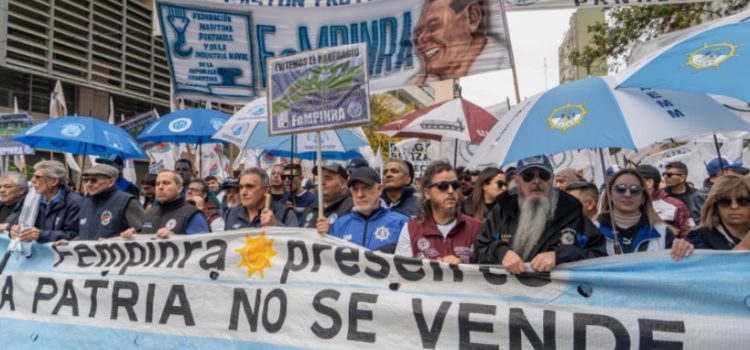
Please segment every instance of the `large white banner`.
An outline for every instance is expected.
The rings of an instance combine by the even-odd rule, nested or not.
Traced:
[[[194,0],[158,0],[157,10],[171,72],[175,97],[246,102],[263,93],[267,84],[268,59],[310,50],[366,42],[368,57],[367,64],[371,90],[376,91],[395,89],[405,85],[456,78],[510,67],[510,53],[505,27],[503,6],[500,0],[469,2],[462,6],[423,0],[375,1],[353,6],[305,8],[286,2],[292,6],[241,6]]]
[[[454,265],[375,253],[350,246],[345,242],[302,229],[270,229],[264,234],[257,230],[178,237],[168,240],[78,242],[65,246],[33,245],[31,257],[12,254],[0,278],[0,343],[6,349],[288,349],[633,349],[743,349],[750,343],[747,321],[750,313],[750,281],[747,277],[748,253],[722,253],[700,252],[679,262],[672,261],[668,251],[597,259],[558,267],[552,273],[511,276],[496,266]],[[9,240],[1,238],[0,247],[4,252]]]

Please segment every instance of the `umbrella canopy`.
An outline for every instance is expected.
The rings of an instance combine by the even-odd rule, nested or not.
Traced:
[[[185,109],[170,113],[158,119],[148,126],[144,130],[136,139],[141,142],[148,141],[159,143],[167,142],[197,144],[212,143],[217,143],[222,142],[212,138],[213,134],[219,130],[229,118],[229,115],[215,110],[205,109]]]
[[[404,116],[401,120],[390,123],[377,130],[377,132],[393,137],[408,137],[438,140],[450,139],[478,143],[482,141],[492,127],[497,123],[498,119],[486,110],[462,98],[458,98],[429,106]]]
[[[476,156],[470,161],[469,168],[486,163],[505,164],[531,156],[557,153],[568,150],[587,148],[618,147],[633,149],[640,148],[668,138],[712,132],[750,130],[749,124],[707,95],[672,91],[613,89],[617,82],[612,78],[595,77],[564,84],[537,95],[515,106],[499,121],[475,152]]]
[[[622,82],[618,87],[627,88],[654,88],[708,93],[734,97],[746,102],[750,102],[750,82],[747,78],[750,74],[750,52],[746,41],[750,36],[750,9],[738,14],[669,36],[671,43],[653,53],[621,73]]]
[[[316,149],[317,133],[313,132],[307,133],[277,136],[268,136],[268,124],[265,98],[260,98],[249,103],[231,117],[213,137],[218,140],[223,140],[234,144],[243,149],[256,149],[282,157],[294,157],[304,159],[315,159]],[[362,155],[354,149],[370,144],[360,128],[343,128],[340,129],[321,131],[322,151],[322,157],[326,159],[336,159],[340,160],[362,157]]]
[[[49,149],[79,155],[118,156],[124,159],[136,158],[147,159],[147,155],[132,136],[118,127],[91,117],[68,116],[61,118],[49,119],[31,126],[12,138],[12,140],[37,148]]]

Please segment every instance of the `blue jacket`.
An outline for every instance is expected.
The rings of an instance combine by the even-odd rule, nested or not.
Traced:
[[[374,251],[378,250],[389,253],[394,253],[402,227],[409,221],[409,217],[400,213],[384,207],[381,207],[368,218],[355,211],[341,217],[332,224],[330,235],[349,241]]]
[[[40,198],[39,212],[34,226],[40,230],[40,234],[37,241],[41,243],[52,242],[62,239],[70,240],[74,238],[78,235],[79,227],[79,212],[82,201],[82,197],[76,193],[70,191],[63,186],[48,207],[44,202],[44,197]]]
[[[385,191],[382,192],[381,198],[390,209],[394,211],[399,212],[411,218],[415,218],[419,215],[420,209],[420,198],[416,194],[414,187],[409,186],[402,189],[401,196],[398,202],[391,202]]]

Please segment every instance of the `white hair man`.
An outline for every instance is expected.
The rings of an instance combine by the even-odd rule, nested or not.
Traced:
[[[519,160],[515,177],[516,191],[505,192],[498,197],[497,204],[484,222],[476,243],[476,249],[479,263],[492,264],[501,264],[509,273],[516,274],[525,272],[524,262],[529,262],[532,269],[537,272],[549,272],[558,264],[607,255],[604,248],[605,238],[584,214],[580,202],[572,196],[553,187],[553,170],[549,158],[545,156],[537,156]]]

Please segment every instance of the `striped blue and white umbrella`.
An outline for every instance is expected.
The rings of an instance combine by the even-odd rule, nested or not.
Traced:
[[[234,144],[243,149],[261,150],[279,157],[292,157],[311,160],[316,158],[317,136],[316,132],[277,136],[269,136],[266,103],[266,98],[259,98],[249,103],[236,113],[213,135],[214,139],[226,141]],[[340,129],[321,131],[321,140],[322,158],[329,160],[344,160],[363,156],[355,149],[370,144],[360,128],[344,128]]]
[[[750,9],[738,14],[670,35],[670,43],[650,54],[620,74],[621,83],[617,88],[651,88],[698,92],[735,97],[746,102],[750,102],[750,42]]]
[[[468,167],[489,163],[504,164],[535,155],[552,154],[574,149],[614,147],[637,149],[668,138],[722,131],[750,131],[750,124],[705,94],[645,89],[614,89],[617,83],[613,77],[596,77],[563,84],[526,100],[515,106],[500,119],[477,149]]]

